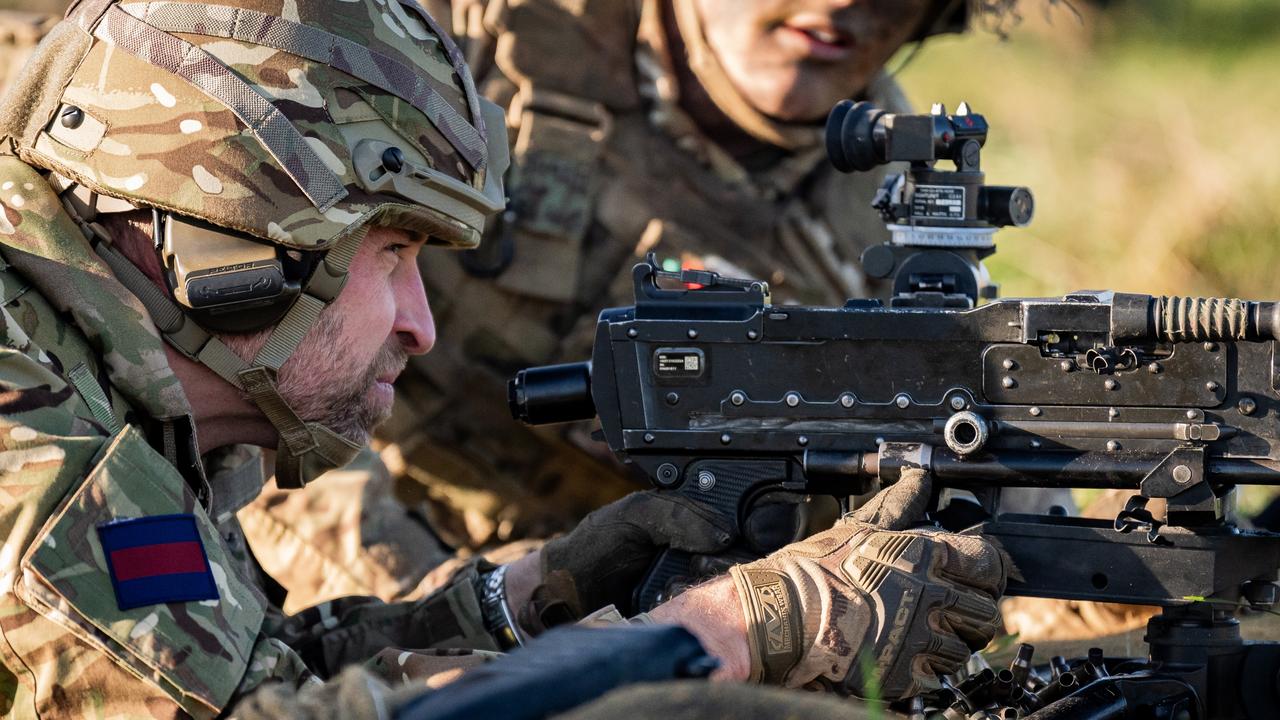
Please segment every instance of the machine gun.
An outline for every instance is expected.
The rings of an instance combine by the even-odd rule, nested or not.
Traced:
[[[1012,595],[1157,605],[1163,609],[1148,625],[1149,658],[1087,658],[1041,673],[1031,668],[1028,645],[1010,670],[974,676],[916,704],[948,717],[1222,719],[1280,717],[1280,645],[1242,641],[1234,611],[1241,605],[1268,609],[1275,603],[1280,535],[1238,529],[1231,514],[1237,485],[1280,485],[1280,303],[1213,298],[1185,298],[1089,291],[1058,298],[984,299],[980,259],[992,252],[994,227],[1030,220],[1031,194],[1020,188],[983,189],[977,161],[987,124],[973,113],[892,116],[864,105],[838,107],[828,124],[829,154],[842,170],[901,159],[913,164],[876,197],[895,239],[864,254],[864,262],[896,279],[890,302],[852,299],[842,307],[773,306],[766,283],[696,271],[664,272],[652,258],[634,268],[635,305],[601,313],[591,362],[525,370],[510,385],[514,414],[532,424],[599,417],[602,437],[620,458],[644,471],[656,487],[694,498],[723,514],[739,531],[729,561],[761,556],[786,540],[754,520],[780,494],[855,496],[892,484],[908,464],[927,467],[934,477],[933,519],[987,538],[1009,553],[1021,573],[1007,588]],[[1135,493],[1114,521],[1001,513],[999,495],[1006,487],[1113,488]],[[648,608],[705,568],[705,560],[670,550],[658,560],[637,595],[637,607]],[[936,170],[939,157],[956,161],[956,173]],[[977,502],[949,501],[961,490]]]

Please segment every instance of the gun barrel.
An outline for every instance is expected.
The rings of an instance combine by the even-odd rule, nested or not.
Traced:
[[[589,420],[595,417],[596,411],[591,394],[591,362],[584,362],[537,367],[519,371],[508,383],[508,402],[513,418],[531,425],[539,425]]]

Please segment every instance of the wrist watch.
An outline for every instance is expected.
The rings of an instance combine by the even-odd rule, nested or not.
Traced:
[[[508,565],[502,565],[481,573],[478,593],[485,630],[494,638],[501,650],[508,651],[525,644],[525,637],[515,620],[506,597],[505,580]]]

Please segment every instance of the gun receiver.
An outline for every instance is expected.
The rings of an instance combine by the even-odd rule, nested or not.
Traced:
[[[523,371],[512,384],[512,404],[524,417],[584,418],[598,412],[605,441],[625,461],[642,469],[655,485],[703,501],[747,529],[754,505],[770,492],[859,495],[894,482],[906,463],[929,467],[938,486],[974,490],[991,516],[979,529],[1010,552],[1025,578],[1011,583],[1011,594],[1152,604],[1178,604],[1190,597],[1221,597],[1253,581],[1267,583],[1280,565],[1280,542],[1270,535],[1238,531],[1231,525],[1230,502],[1236,484],[1280,484],[1280,456],[1275,415],[1280,409],[1276,303],[1086,292],[1055,299],[1002,299],[971,310],[882,307],[877,301],[851,301],[842,308],[771,306],[763,283],[725,283],[702,272],[695,280],[646,263],[636,266],[636,305],[601,314],[592,363]],[[1060,517],[1004,516],[997,514],[999,487],[1037,486],[1133,489],[1139,498],[1113,525]],[[639,595],[644,608],[662,596],[661,582],[690,573],[686,558],[671,552]],[[661,277],[705,285],[701,290],[662,289]],[[773,550],[747,534],[740,550],[754,555]],[[1142,500],[1164,500],[1164,517],[1155,517]]]
[[[1008,593],[1018,595],[1169,606],[1147,632],[1156,664],[1187,660],[1187,632],[1214,633],[1236,653],[1200,658],[1216,677],[1234,677],[1247,666],[1273,680],[1280,661],[1276,646],[1242,644],[1233,619],[1212,604],[1269,606],[1275,602],[1280,535],[1237,529],[1231,511],[1236,485],[1280,485],[1278,303],[1083,292],[1056,299],[1001,299],[973,309],[884,307],[877,301],[852,301],[838,309],[769,305],[766,285],[662,272],[653,261],[635,267],[636,305],[601,313],[591,363],[523,371],[511,384],[512,407],[530,418],[552,406],[559,421],[587,417],[595,407],[605,441],[622,460],[643,470],[657,487],[701,501],[733,523],[740,539],[722,562],[758,557],[790,541],[752,519],[776,509],[777,494],[855,496],[893,483],[908,463],[930,468],[937,488],[962,488],[975,494],[985,514],[965,532],[980,533],[1009,553],[1022,576],[1010,581]],[[999,491],[1011,486],[1133,489],[1136,495],[1112,522],[1053,515],[1000,514]],[[636,595],[636,608],[648,609],[705,572],[707,560],[668,550],[657,562]],[[1202,672],[1185,697],[1159,696],[1140,707],[1197,707],[1191,698],[1214,694]],[[543,393],[537,380],[548,375],[579,394],[569,403],[562,392]],[[663,289],[660,277],[703,284],[704,290]],[[1188,718],[1269,717],[1206,709]],[[1274,684],[1263,685],[1261,707],[1274,708]],[[947,517],[944,492],[935,497],[936,518]],[[1180,615],[1188,605],[1207,609],[1191,621]]]

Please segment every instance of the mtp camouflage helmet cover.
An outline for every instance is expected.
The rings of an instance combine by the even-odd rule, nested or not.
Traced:
[[[368,224],[395,226],[427,234],[433,242],[462,247],[477,245],[487,216],[501,209],[507,138],[500,111],[479,97],[459,50],[429,16],[414,4],[397,0],[229,0],[225,3],[83,1],[74,6],[32,63],[43,71],[18,83],[0,132],[27,163],[57,172],[95,192],[202,221],[295,249],[323,250]]]

